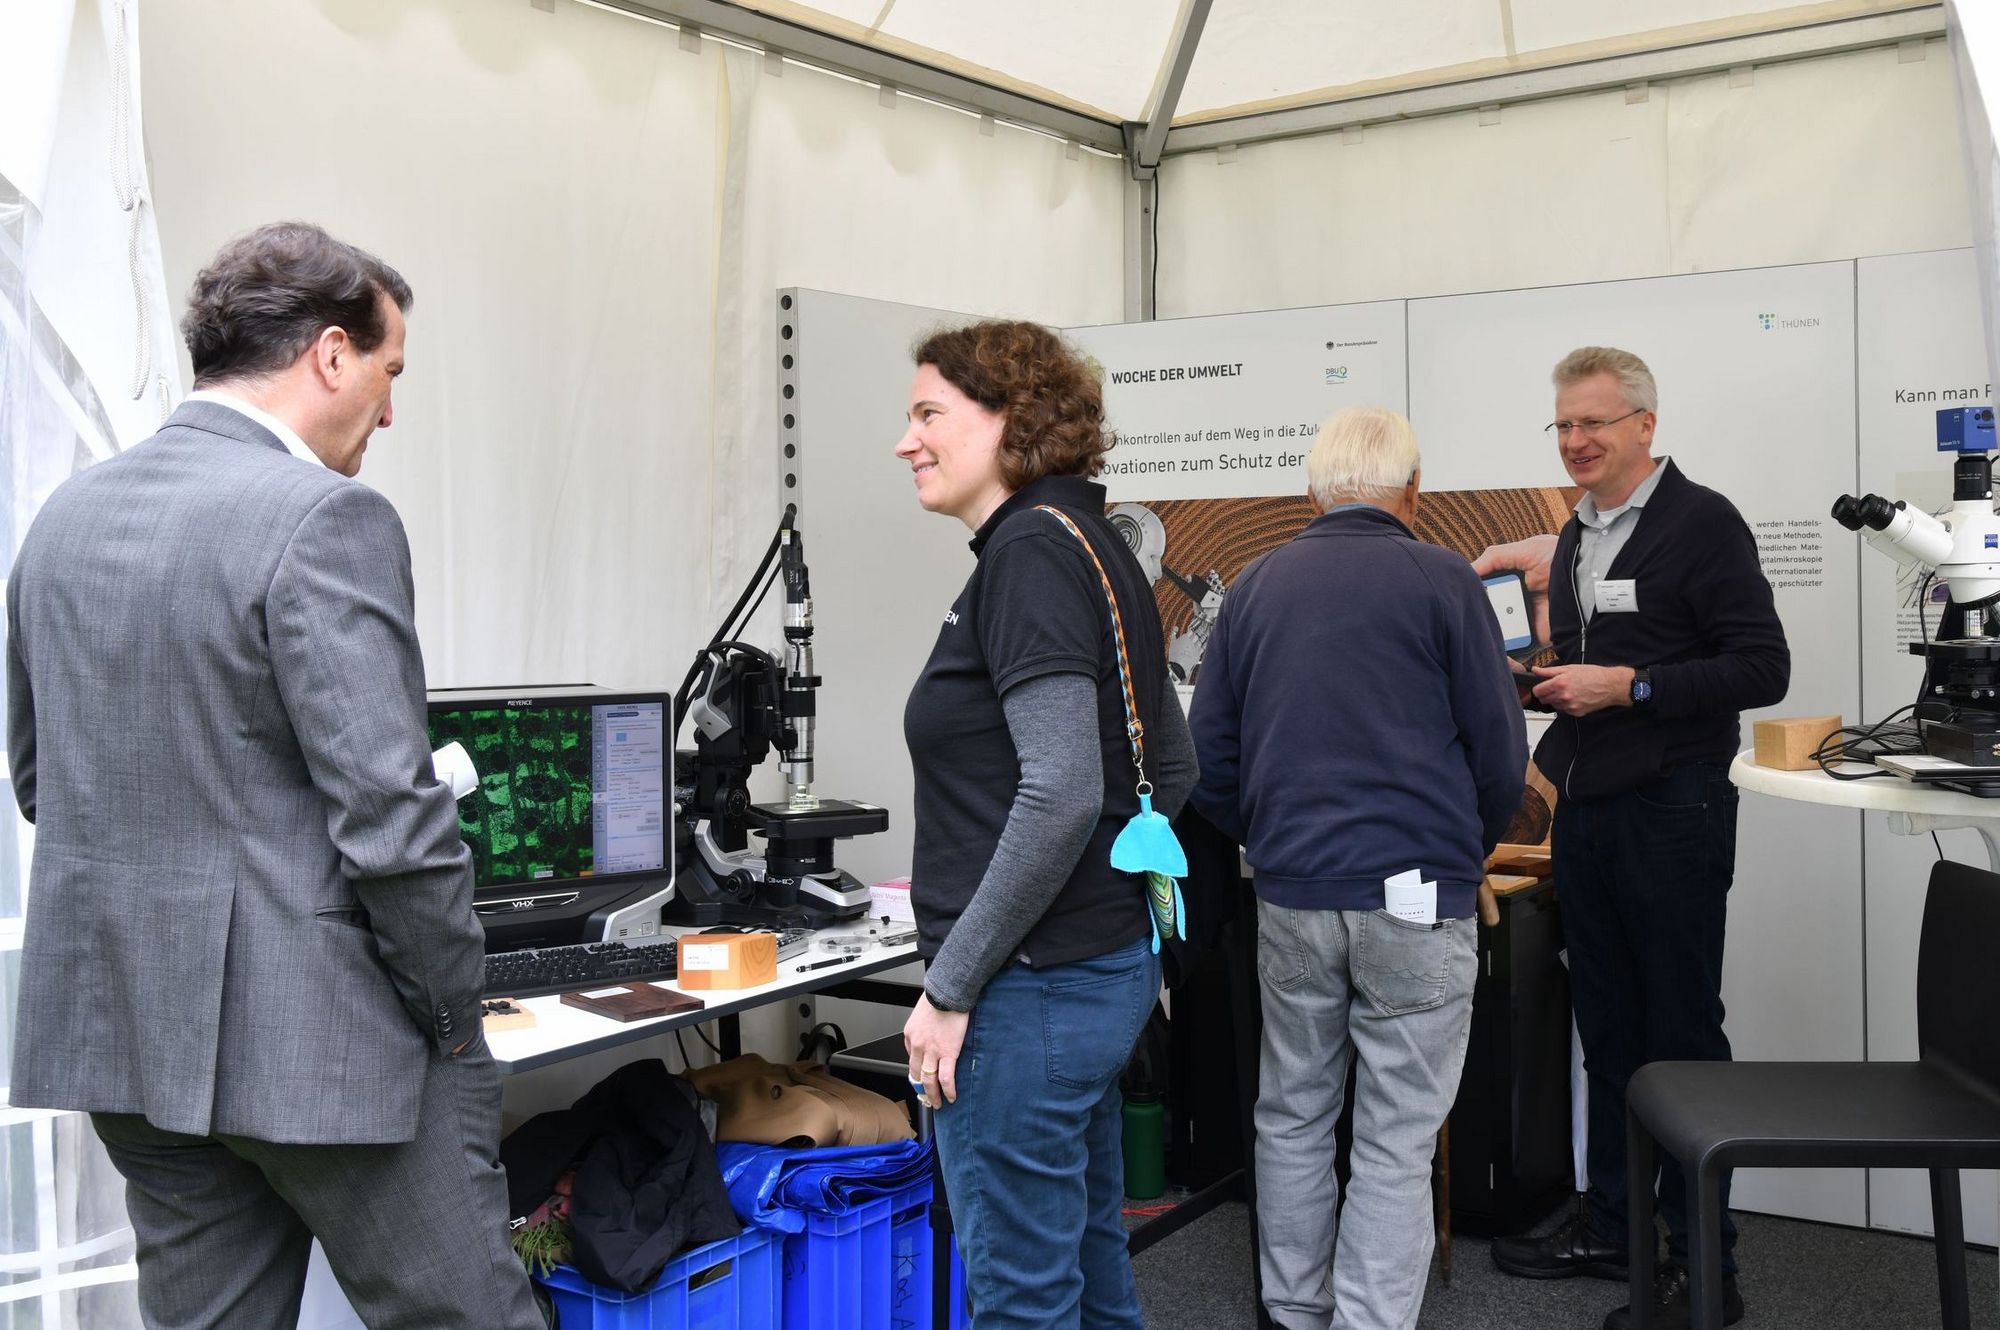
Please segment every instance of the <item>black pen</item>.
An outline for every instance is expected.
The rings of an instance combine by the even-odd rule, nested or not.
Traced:
[[[800,973],[843,964],[857,958],[853,956],[840,956],[811,963],[798,967]]]

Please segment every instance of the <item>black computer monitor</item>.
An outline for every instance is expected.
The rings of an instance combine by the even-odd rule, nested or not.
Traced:
[[[652,935],[672,885],[672,696],[666,691],[626,691],[574,686],[552,689],[435,690],[428,697],[430,741],[434,750],[455,741],[465,748],[479,776],[478,788],[458,803],[460,830],[474,857],[475,901],[492,951]]]

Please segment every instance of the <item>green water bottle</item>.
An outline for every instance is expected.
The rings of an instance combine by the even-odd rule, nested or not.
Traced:
[[[1123,1108],[1124,1194],[1131,1199],[1152,1199],[1163,1195],[1166,1186],[1164,1154],[1164,1109],[1158,1094],[1142,1091],[1127,1096]]]

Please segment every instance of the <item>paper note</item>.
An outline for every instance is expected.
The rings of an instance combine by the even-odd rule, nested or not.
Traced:
[[[678,968],[683,972],[720,972],[729,969],[729,949],[725,944],[711,943],[695,943],[683,940],[678,948]]]
[[[1431,925],[1436,923],[1436,882],[1421,880],[1421,870],[1410,870],[1385,879],[1385,911],[1397,919],[1416,924]]]
[[[631,992],[629,988],[622,986],[616,986],[587,992],[581,995],[591,999],[602,999]]]

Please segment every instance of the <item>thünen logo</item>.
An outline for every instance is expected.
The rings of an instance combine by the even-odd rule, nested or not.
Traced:
[[[1823,321],[1817,317],[1783,317],[1773,313],[1760,313],[1756,316],[1763,331],[1808,329],[1821,327]]]

